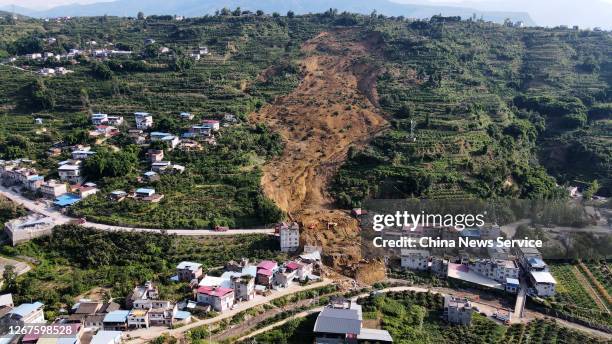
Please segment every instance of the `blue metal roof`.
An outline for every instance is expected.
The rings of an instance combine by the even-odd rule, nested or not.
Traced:
[[[63,207],[71,205],[80,201],[81,199],[80,197],[74,194],[67,193],[60,196],[55,199],[54,205],[58,206]]]
[[[184,320],[185,319],[189,318],[191,315],[191,313],[187,311],[177,311],[174,317],[176,319]]]
[[[519,285],[519,281],[518,279],[510,278],[506,278],[506,284],[514,285],[518,286]]]
[[[546,265],[546,263],[541,259],[536,257],[532,257],[528,259],[528,261],[529,265],[533,267],[545,267]]]
[[[14,314],[23,317],[29,314],[30,314],[43,306],[44,305],[40,302],[36,302],[32,303],[28,303],[22,304],[12,310],[9,314]]]
[[[155,193],[155,190],[150,188],[140,188],[136,190],[136,193]]]
[[[103,322],[117,323],[121,323],[126,321],[130,311],[124,310],[117,310],[109,313],[104,317]]]

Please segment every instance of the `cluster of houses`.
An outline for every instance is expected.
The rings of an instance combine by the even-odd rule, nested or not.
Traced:
[[[15,307],[11,294],[0,295],[0,327],[4,332],[0,333],[2,343],[45,344],[79,344],[87,338],[91,344],[120,344],[122,340],[122,332],[105,330],[103,324],[103,318],[108,314],[119,308],[118,304],[112,302],[106,303],[100,303],[83,300],[78,303],[70,310],[70,314],[59,318],[52,324],[45,326],[45,332],[41,328],[19,334],[7,332],[11,326],[15,327],[34,324],[43,325],[47,323],[44,313],[44,306],[41,302],[24,303]],[[62,336],[47,336],[42,333],[62,333]]]
[[[69,70],[64,67],[53,68],[49,68],[45,67],[46,68],[41,68],[38,72],[39,75],[44,76],[53,76],[64,75],[74,72],[71,70]]]
[[[188,282],[193,289],[195,305],[204,309],[219,312],[223,312],[233,308],[236,303],[250,301],[258,295],[266,295],[272,291],[282,288],[286,288],[296,283],[317,280],[320,276],[313,274],[320,266],[320,255],[302,254],[296,259],[279,265],[276,261],[264,260],[256,264],[252,264],[245,258],[237,262],[231,261],[227,263],[222,274],[218,276],[203,274],[202,265],[198,263],[185,261],[178,264],[176,268],[176,275],[173,280]]]
[[[495,258],[472,258],[465,256],[460,257],[453,261],[431,255],[428,250],[418,249],[401,249],[401,267],[412,270],[429,271],[451,278],[491,288],[504,290],[509,293],[517,294],[521,287],[519,280],[523,276],[529,285],[528,293],[535,296],[544,297],[554,296],[556,282],[539,252],[536,248],[524,247],[518,247],[513,254],[505,259]]]
[[[199,61],[202,57],[210,54],[208,47],[204,46],[202,46],[197,49],[195,49],[189,53],[189,57],[190,57],[196,61]]]
[[[64,61],[74,64],[79,63],[74,59],[80,56],[89,56],[98,59],[105,59],[121,57],[131,57],[135,53],[127,50],[116,49],[113,43],[99,43],[94,40],[85,42],[86,49],[71,49],[67,52],[59,54],[50,51],[31,53],[20,56],[14,56],[7,59],[7,63],[15,62],[19,59],[33,61],[53,61],[58,63]],[[189,57],[198,62],[201,58],[210,54],[208,47],[201,46],[197,48],[189,51]],[[45,76],[56,75],[61,75],[71,71],[58,72],[58,71],[53,72],[48,68],[40,69],[40,74]],[[42,40],[49,48],[44,50],[53,50],[52,47],[58,40],[54,37],[48,37]],[[171,53],[170,48],[163,46],[159,48],[159,54],[167,54]],[[148,38],[143,41],[145,46],[153,44],[156,42],[154,39]]]
[[[0,182],[6,186],[15,186],[24,188],[29,191],[35,193],[40,193],[43,197],[53,199],[54,205],[63,208],[73,204],[99,191],[94,183],[83,183],[83,179],[81,167],[82,161],[95,154],[89,147],[79,145],[72,147],[72,159],[67,160],[60,162],[57,170],[60,180],[50,179],[45,181],[44,176],[39,175],[35,168],[33,167],[34,161],[23,159],[8,161],[0,161]]]

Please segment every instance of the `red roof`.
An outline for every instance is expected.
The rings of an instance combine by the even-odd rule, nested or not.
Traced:
[[[207,119],[208,120],[203,120],[202,123],[214,124],[219,123],[221,122],[217,120],[213,120]]]
[[[292,261],[286,264],[286,268],[290,269],[291,270],[296,270],[300,268],[301,266],[301,265],[295,262]]]
[[[216,287],[208,286],[202,286],[197,289],[197,293],[204,294],[217,297],[222,297],[228,294],[233,292],[233,289],[229,288]]]
[[[266,269],[261,268],[257,270],[257,274],[266,275],[266,276],[270,276],[274,273],[270,270],[268,270]]]
[[[258,270],[259,269],[262,269],[271,270],[275,269],[277,267],[277,263],[275,261],[265,260],[261,262],[257,265]]]

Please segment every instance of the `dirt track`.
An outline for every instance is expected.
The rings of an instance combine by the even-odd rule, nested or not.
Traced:
[[[344,161],[351,146],[360,147],[389,125],[378,110],[378,96],[376,90],[376,80],[380,71],[378,67],[368,62],[368,58],[376,55],[381,47],[377,37],[372,36],[359,40],[360,34],[351,29],[341,29],[322,33],[302,45],[302,52],[306,55],[300,62],[303,78],[297,88],[291,93],[278,99],[251,116],[251,121],[257,123],[262,122],[281,135],[285,143],[284,154],[265,165],[262,185],[265,193],[282,209],[307,228],[302,237],[302,241],[323,246],[326,254],[333,257],[333,265],[350,265],[360,260],[357,222],[345,212],[334,209],[333,201],[328,192],[329,182]],[[329,227],[328,222],[338,226]]]

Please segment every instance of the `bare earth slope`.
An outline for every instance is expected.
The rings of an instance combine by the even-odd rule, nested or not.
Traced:
[[[332,202],[326,191],[329,179],[344,160],[350,145],[361,145],[387,124],[376,108],[368,98],[376,97],[374,93],[364,94],[359,89],[372,90],[376,71],[356,63],[357,58],[368,55],[374,43],[366,42],[355,42],[351,40],[351,31],[347,30],[329,32],[324,32],[303,45],[302,50],[307,56],[301,62],[304,77],[298,87],[289,95],[282,97],[251,116],[254,122],[264,122],[273,130],[281,134],[286,144],[283,155],[265,166],[262,184],[266,193],[282,209],[292,214],[307,209],[328,209]]]
[[[349,147],[362,145],[387,126],[387,122],[378,112],[375,82],[379,71],[376,67],[363,63],[363,58],[376,54],[378,41],[375,36],[359,40],[359,34],[350,29],[323,32],[303,45],[302,50],[305,55],[301,62],[303,78],[298,87],[291,93],[278,99],[251,116],[252,122],[264,122],[273,130],[280,133],[285,143],[284,153],[278,158],[268,163],[264,168],[262,183],[265,192],[278,206],[304,225],[307,229],[302,238],[305,242],[323,245],[328,256],[333,258],[332,265],[342,265],[354,263],[360,259],[358,244],[358,223],[344,212],[333,209],[333,201],[327,191],[331,178],[346,158]]]

